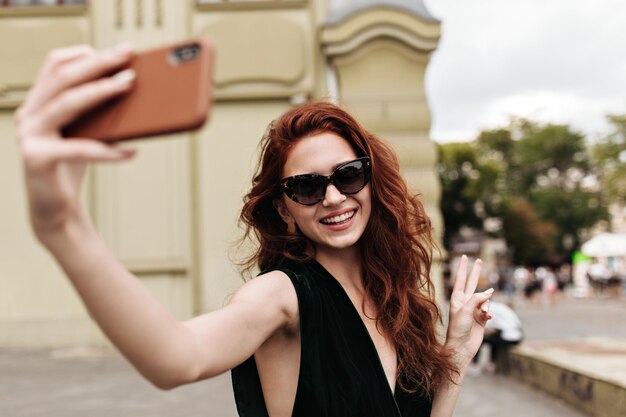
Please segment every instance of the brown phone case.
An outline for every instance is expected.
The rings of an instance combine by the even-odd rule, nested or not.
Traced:
[[[66,137],[92,138],[108,142],[114,142],[128,139],[172,133],[201,127],[208,118],[212,96],[213,44],[207,37],[175,44],[141,53],[134,57],[129,66],[137,73],[132,90],[123,96],[117,97],[87,112],[62,130]]]

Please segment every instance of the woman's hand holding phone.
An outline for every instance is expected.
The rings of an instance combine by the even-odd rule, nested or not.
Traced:
[[[82,219],[84,214],[79,202],[79,193],[87,164],[93,162],[128,160],[135,154],[133,150],[113,146],[88,138],[73,138],[69,140],[62,137],[61,129],[80,115],[106,101],[129,91],[133,87],[134,77],[132,70],[122,70],[134,56],[132,49],[125,45],[112,49],[98,52],[87,46],[81,45],[55,50],[49,53],[25,101],[15,114],[19,142],[24,164],[25,179],[31,218],[35,233],[43,242],[50,235],[67,228],[70,221]]]
[[[36,235],[55,258],[82,299],[90,314],[113,343],[143,375],[159,387],[170,387],[197,379],[199,358],[207,358],[206,351],[199,355],[197,336],[186,325],[178,322],[142,284],[126,268],[98,235],[80,200],[80,190],[87,165],[93,162],[113,162],[126,160],[134,156],[134,151],[118,147],[107,142],[192,128],[205,120],[209,105],[211,71],[205,64],[211,56],[211,45],[202,39],[136,55],[130,48],[124,46],[98,53],[88,46],[77,46],[55,50],[50,53],[25,101],[15,114],[24,169],[31,220]],[[189,105],[195,112],[168,111],[168,117],[160,118],[150,111],[154,96],[170,98]],[[169,67],[160,62],[160,71],[154,72],[155,66],[146,63],[159,56],[169,58],[171,52],[187,51]],[[185,88],[179,88],[178,79],[166,79],[167,88],[155,92],[154,84],[173,71],[185,81]],[[208,87],[197,94],[183,94],[193,90],[197,83],[190,73],[196,74]],[[213,327],[202,321],[199,332]],[[229,323],[218,319],[208,322]]]
[[[107,145],[121,140],[160,135],[199,128],[206,120],[211,106],[212,88],[213,42],[205,37],[166,46],[136,54],[126,45],[99,52],[83,45],[53,50],[47,57],[34,84],[25,101],[15,114],[23,158],[32,220],[35,231],[41,240],[47,233],[63,229],[69,219],[80,219],[81,212],[78,197],[86,166],[90,162],[120,161],[131,158],[134,154],[133,150]]]

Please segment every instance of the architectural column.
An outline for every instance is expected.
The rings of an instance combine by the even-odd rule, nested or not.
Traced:
[[[366,7],[335,11],[321,28],[321,46],[338,83],[338,98],[341,104],[356,115],[366,128],[389,141],[398,153],[402,171],[413,192],[420,194],[433,224],[437,241],[441,242],[443,224],[439,208],[440,188],[436,172],[437,154],[435,145],[430,141],[429,134],[431,118],[425,92],[424,77],[431,54],[437,47],[440,35],[440,23],[424,12],[407,8],[377,5],[370,1]],[[438,294],[442,294],[441,272],[439,263],[440,257],[436,252],[433,274]]]

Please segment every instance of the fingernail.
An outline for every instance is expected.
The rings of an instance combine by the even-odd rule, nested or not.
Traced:
[[[136,150],[135,149],[127,148],[117,148],[117,151],[121,154],[125,156],[131,156],[135,154],[136,152]]]
[[[486,290],[485,293],[492,293],[494,292],[494,288],[490,288]]]
[[[132,84],[132,83],[135,78],[135,71],[129,68],[129,69],[124,70],[119,72],[112,77],[115,82],[122,85],[128,85]]]
[[[115,51],[121,54],[128,54],[134,52],[134,47],[132,43],[130,42],[123,42],[123,43],[116,45],[114,48]]]

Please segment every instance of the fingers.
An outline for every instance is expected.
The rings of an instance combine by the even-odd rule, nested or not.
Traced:
[[[94,55],[96,53],[93,48],[87,45],[76,45],[68,47],[55,49],[49,52],[39,72],[35,83],[28,93],[24,102],[18,110],[16,114],[19,119],[20,113],[28,112],[32,108],[37,108],[39,103],[45,102],[50,95],[54,88],[59,88],[52,85],[51,76],[60,67],[72,61]]]
[[[38,75],[39,80],[55,68],[66,63],[86,56],[95,54],[95,50],[91,46],[84,44],[80,45],[75,45],[51,50],[47,55]]]
[[[23,106],[25,110],[31,112],[36,111],[43,107],[54,97],[69,88],[101,77],[128,63],[133,54],[131,48],[127,45],[123,45],[118,48],[97,52],[86,46],[78,46],[53,51],[48,56],[39,75],[36,83]]]
[[[487,311],[477,310],[475,312],[475,321],[481,325],[484,326],[488,323],[487,322],[493,318],[493,315],[491,311]]]
[[[480,305],[481,305],[487,301],[493,296],[494,290],[493,288],[490,288],[485,291],[479,293],[475,293],[470,299],[467,305],[471,306],[472,309],[478,309]]]
[[[111,162],[127,160],[133,157],[136,153],[135,149],[122,148],[113,146],[100,142],[88,139],[74,139],[65,141],[63,140],[54,141],[42,139],[37,139],[26,142],[22,144],[22,151],[24,155],[25,169],[32,172],[46,170],[60,162],[80,162],[84,163],[97,162]]]
[[[467,274],[468,260],[466,255],[463,255],[460,261],[455,280],[453,291],[463,292],[468,298],[472,295],[476,289],[480,275],[480,273],[482,266],[482,262],[479,258],[475,261],[468,279]]]
[[[114,147],[103,143],[91,140],[79,139],[75,139],[69,142],[69,146],[58,147],[50,153],[50,157],[58,160],[62,159],[67,161],[76,162],[109,162],[126,160],[131,158],[136,154],[136,150],[127,148]]]
[[[455,292],[465,292],[465,286],[467,271],[467,265],[468,261],[466,255],[462,255],[457,271],[454,285],[453,290]]]
[[[474,263],[473,267],[465,286],[465,293],[468,297],[472,295],[476,290],[482,266],[482,261],[478,258]]]
[[[110,77],[104,78],[94,82],[81,85],[65,91],[41,109],[37,117],[30,120],[22,132],[26,137],[29,133],[44,134],[56,132],[81,114],[107,100],[131,90],[136,75],[130,68]]]
[[[479,305],[478,316],[479,322],[481,323],[485,323],[492,318],[493,318],[493,314],[489,308],[490,302],[489,298],[488,300]]]
[[[495,289],[491,288],[483,292],[474,294],[468,302],[464,307],[466,314],[473,314],[477,322],[484,325],[488,320],[492,318],[492,314],[489,309],[489,301],[494,294],[494,290]]]

